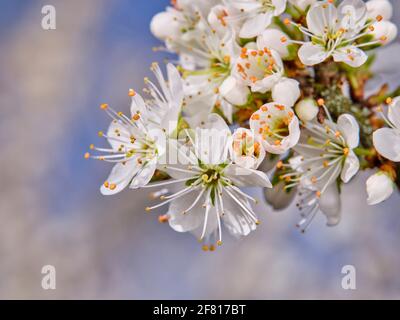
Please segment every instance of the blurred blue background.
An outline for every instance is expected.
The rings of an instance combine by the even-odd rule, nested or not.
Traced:
[[[102,144],[96,133],[108,127],[109,119],[97,107],[105,102],[122,111],[129,111],[128,88],[140,89],[152,61],[161,61],[166,57],[150,49],[160,43],[150,35],[149,24],[152,16],[168,4],[167,0],[87,0],[83,1],[39,0],[0,0],[0,206],[0,298],[129,299],[213,299],[340,298],[400,298],[400,198],[397,194],[382,205],[371,207],[366,206],[365,181],[369,173],[360,175],[343,189],[343,220],[337,228],[326,228],[321,214],[304,236],[294,226],[299,219],[295,207],[277,213],[262,202],[256,209],[262,222],[258,230],[245,239],[235,241],[225,232],[224,245],[215,252],[202,252],[195,238],[188,234],[179,234],[157,222],[158,213],[145,214],[143,208],[151,202],[146,191],[126,191],[112,197],[100,196],[99,187],[111,169],[106,163],[83,160],[83,155],[91,143]],[[385,68],[384,62],[393,61],[400,51],[398,42],[384,50],[377,66],[383,73],[378,80],[400,81],[400,72],[391,65]],[[48,264],[55,265],[57,272],[57,289],[46,291],[41,288],[41,267]],[[45,31],[41,28],[42,6],[53,4],[57,11],[57,30]],[[341,268],[349,263],[357,269],[357,290],[343,290]],[[400,11],[398,1],[393,1],[398,19]]]

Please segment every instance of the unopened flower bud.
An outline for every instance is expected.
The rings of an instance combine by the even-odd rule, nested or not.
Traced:
[[[377,22],[372,25],[373,26],[373,30],[371,33],[374,37],[376,40],[380,40],[385,44],[389,43],[394,40],[397,36],[398,30],[396,25],[389,21],[380,21],[382,22]]]
[[[305,122],[313,120],[317,115],[319,110],[318,106],[315,100],[310,98],[305,98],[307,99],[303,99],[296,104],[295,109],[296,113],[299,118],[300,119]]]
[[[384,20],[388,20],[392,17],[393,13],[393,8],[391,3],[387,0],[371,0],[366,3],[366,4],[368,12],[368,16],[374,20],[377,16],[381,16]]]
[[[366,182],[366,187],[368,195],[367,202],[370,205],[374,205],[379,203],[385,200],[390,197],[394,190],[394,184],[390,176],[386,172],[382,171],[378,171],[378,172],[368,178]]]

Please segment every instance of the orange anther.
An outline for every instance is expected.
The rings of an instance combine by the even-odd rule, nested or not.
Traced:
[[[129,89],[128,94],[131,98],[132,97],[136,95],[136,93],[133,89]]]
[[[117,186],[116,184],[110,184],[109,187],[110,190],[115,190]]]
[[[164,223],[168,222],[169,218],[169,216],[165,214],[166,215],[160,215],[158,218],[159,223]]]

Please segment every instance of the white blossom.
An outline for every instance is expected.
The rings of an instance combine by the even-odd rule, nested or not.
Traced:
[[[168,76],[168,83],[164,78],[158,64],[153,64],[152,69],[160,85],[160,90],[150,80],[146,80],[151,99],[146,102],[138,93],[131,89],[128,94],[132,97],[131,114],[129,118],[121,112],[117,112],[106,104],[102,104],[101,108],[113,119],[108,129],[107,133],[99,132],[99,136],[106,138],[112,148],[101,148],[91,145],[90,149],[102,153],[102,155],[85,154],[86,158],[92,158],[115,164],[108,178],[101,187],[101,192],[105,195],[111,195],[119,192],[129,185],[132,189],[146,185],[152,177],[157,167],[160,157],[164,154],[168,137],[175,129],[183,100],[183,92],[181,78],[175,67],[170,64],[167,66]]]
[[[367,8],[365,4],[362,0],[344,0],[338,7],[327,1],[318,2],[311,7],[307,14],[307,27],[297,25],[289,20],[285,23],[291,23],[298,27],[310,40],[305,42],[292,40],[284,38],[281,41],[301,44],[298,54],[303,64],[310,66],[320,63],[331,57],[337,62],[343,62],[353,67],[358,67],[362,65],[366,62],[368,57],[362,48],[374,45],[382,45],[388,43],[391,37],[392,30],[388,28],[387,33],[382,35],[377,39],[367,42],[356,43],[361,39],[367,35],[372,34],[375,28],[373,24],[382,22],[383,17],[379,16],[372,20],[368,20]]]
[[[295,146],[299,140],[300,134],[299,122],[292,109],[284,105],[275,103],[268,103],[264,105],[250,117],[250,127],[254,132],[254,134],[260,137],[262,145],[265,149],[267,151],[274,154],[283,154],[291,148]]]
[[[201,240],[209,244],[214,248],[214,244],[222,245],[222,237],[221,224],[223,223],[232,234],[238,236],[245,236],[255,229],[259,222],[249,203],[256,200],[239,189],[240,187],[249,186],[272,187],[267,175],[257,170],[243,167],[233,163],[229,156],[229,151],[231,140],[231,134],[223,119],[215,114],[211,114],[204,128],[197,128],[193,137],[188,134],[190,145],[182,145],[175,140],[171,142],[181,157],[181,161],[174,165],[168,164],[164,168],[174,180],[165,183],[183,183],[182,189],[173,194],[162,197],[163,202],[147,209],[149,211],[169,203],[170,207],[166,216],[171,227],[178,232],[192,232]]]
[[[278,103],[285,104],[292,107],[299,97],[300,93],[299,85],[296,80],[287,78],[284,75],[284,69],[282,60],[279,54],[274,50],[262,46],[262,42],[261,41],[257,43],[257,50],[253,49],[242,48],[242,52],[236,62],[236,66],[233,71],[235,76],[245,85],[250,87],[251,91],[263,93],[271,91],[273,100]]]

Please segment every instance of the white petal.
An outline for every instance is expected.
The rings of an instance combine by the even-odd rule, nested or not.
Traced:
[[[352,29],[356,30],[360,29],[364,26],[367,19],[367,8],[365,4],[362,0],[343,0],[337,10],[339,15],[339,19],[341,22],[341,27],[347,30]]]
[[[286,78],[282,78],[272,89],[272,97],[275,102],[289,106],[293,106],[300,96],[300,92],[299,83],[297,80]]]
[[[169,221],[168,219],[169,224],[175,231],[179,232],[183,232],[192,231],[203,225],[204,219],[205,208],[201,207],[203,206],[205,199],[204,194],[195,207],[185,214],[182,213],[191,206],[194,202],[199,194],[200,191],[193,191],[171,202],[168,211]]]
[[[301,61],[304,65],[311,66],[318,64],[324,61],[328,58],[328,54],[324,49],[322,46],[316,45],[310,42],[303,44],[300,48],[298,52],[298,55]]]
[[[112,121],[107,131],[107,136],[108,136],[107,140],[113,150],[118,150],[122,143],[123,142],[117,140],[119,140],[119,135],[123,137],[130,137],[131,133],[127,129],[125,125],[121,125],[121,123],[113,121]],[[129,149],[132,145],[127,138],[123,140],[127,140],[127,143],[125,143]],[[112,139],[115,138],[116,140]]]
[[[318,35],[323,35],[326,27],[330,30],[334,29],[336,25],[337,15],[337,11],[336,7],[332,4],[324,2],[318,2],[311,7],[307,14],[307,24],[308,28],[313,34]]]
[[[254,82],[256,83],[251,83],[251,91],[253,92],[257,92],[264,93],[271,90],[275,85],[281,78],[281,75],[278,73],[270,75],[269,75],[265,77],[261,80]]]
[[[209,210],[206,228],[204,235],[204,239],[209,239],[215,232],[218,227],[217,217],[216,208],[212,205]],[[203,221],[199,227],[191,231],[192,234],[199,240],[202,235],[204,226],[204,222],[205,220],[203,218]],[[206,213],[203,213],[204,218]],[[205,211],[205,209],[202,210]]]
[[[289,53],[288,48],[289,42],[283,42],[281,41],[282,37],[288,38],[289,37],[285,33],[280,30],[276,29],[266,29],[257,39],[257,47],[260,48],[268,48],[276,50],[282,58],[284,58],[288,57]]]
[[[400,133],[398,130],[394,130],[389,128],[381,128],[373,133],[373,140],[374,146],[378,152],[383,156],[388,159],[396,162],[400,162]]]
[[[240,166],[235,164],[231,164],[224,170],[224,174],[238,186],[242,187],[246,186],[259,187],[264,187],[271,188],[272,184],[265,173],[257,170],[246,168]]]
[[[341,176],[342,181],[345,183],[349,182],[352,177],[357,173],[360,167],[359,160],[358,158],[352,150],[350,150],[348,155],[347,156],[342,169]]]
[[[389,105],[388,112],[388,117],[389,119],[395,127],[400,129],[400,98],[398,97],[394,99],[393,100],[392,104]]]
[[[250,92],[249,88],[246,86],[241,84],[235,77],[231,76],[227,77],[229,78],[226,78],[219,88],[220,94],[229,102],[234,105],[239,106],[243,105],[247,103]]]
[[[366,182],[366,188],[368,196],[367,201],[368,205],[374,205],[380,203],[390,197],[394,190],[394,184],[391,178],[384,172],[379,171],[368,178]]]
[[[223,193],[223,197],[224,209],[225,213],[222,218],[225,227],[229,230],[232,235],[237,236],[246,236],[252,231],[256,229],[256,223],[252,220],[244,218],[244,215],[248,215],[234,200],[227,195],[228,194]],[[251,207],[248,201],[244,199],[239,197],[241,201],[247,208],[251,208]]]
[[[230,125],[233,121],[233,105],[229,102],[223,99],[220,102],[219,108],[223,115],[227,120]]]
[[[352,149],[356,148],[359,144],[359,126],[357,120],[352,115],[348,114],[343,114],[338,118],[337,123],[338,129],[343,135],[348,146]]]
[[[251,38],[255,37],[259,35],[270,25],[272,19],[272,15],[271,11],[266,13],[260,13],[255,16],[255,17],[247,19],[245,23],[243,25],[240,31],[239,36],[242,38]]]
[[[100,190],[103,195],[112,195],[118,193],[124,189],[128,185],[135,174],[141,169],[141,165],[137,164],[136,157],[131,160],[126,162],[125,164],[121,163],[117,163],[113,168],[109,176],[106,180],[109,186],[115,185],[116,188],[110,189],[110,187],[106,188],[104,184],[101,186]]]
[[[272,4],[273,5],[275,9],[274,12],[274,16],[278,16],[282,14],[285,11],[287,3],[287,0],[271,0]]]
[[[332,183],[321,196],[319,200],[320,209],[327,219],[327,226],[333,226],[337,225],[340,221],[341,217],[341,201],[339,193],[337,187],[335,183]]]
[[[179,72],[173,64],[169,63],[167,65],[167,70],[168,80],[169,90],[174,103],[180,106],[182,102],[184,94],[183,89],[183,85],[181,77]]]
[[[202,123],[206,123],[209,115],[211,113],[216,101],[215,97],[206,96],[198,99],[195,101],[188,100],[186,105],[182,111],[184,119],[186,120],[191,128],[199,127]]]
[[[187,145],[178,143],[177,140],[169,139],[168,142],[168,150],[163,157],[159,159],[159,169],[168,173],[168,175],[175,179],[182,179],[187,178],[188,180],[198,173],[196,171],[192,171],[188,168],[192,165],[198,165],[198,159],[192,151]],[[165,168],[166,163],[171,168]]]
[[[368,57],[366,53],[362,50],[358,48],[354,47],[346,47],[335,51],[333,54],[334,61],[337,62],[343,62],[347,64],[352,67],[357,68],[364,64],[367,61]]]
[[[205,164],[220,164],[225,162],[227,158],[230,145],[231,134],[229,128],[223,118],[217,114],[213,113],[208,116],[207,122],[203,125],[197,128],[196,127],[195,148],[197,157]]]
[[[315,4],[317,0],[289,0],[290,4],[291,3],[301,10],[304,11],[311,5]]]
[[[287,147],[290,148],[294,147],[298,142],[300,138],[300,128],[298,118],[295,116],[294,115],[291,121],[290,121],[288,129],[289,129],[289,136],[285,137],[282,141],[282,144],[286,144],[286,140],[287,142]]]
[[[144,186],[148,184],[153,176],[156,169],[156,166],[157,162],[155,158],[148,163],[143,166],[143,167],[132,180],[132,181],[129,187],[132,189],[136,189]]]
[[[132,98],[131,106],[130,110],[131,112],[131,116],[132,116],[139,113],[140,114],[142,118],[147,119],[148,117],[148,111],[145,103],[144,100],[140,94],[136,93]]]

